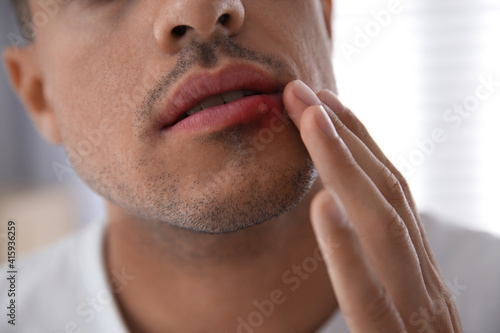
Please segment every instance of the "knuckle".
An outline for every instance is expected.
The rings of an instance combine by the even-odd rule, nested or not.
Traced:
[[[328,188],[334,188],[341,187],[345,188],[347,186],[352,186],[351,180],[357,179],[360,175],[362,171],[361,167],[351,158],[345,159],[339,159],[337,162],[337,168],[341,171],[342,177],[332,177],[326,178],[321,180],[323,185]]]
[[[401,184],[407,184],[407,182],[405,178],[401,172],[398,169],[394,168],[393,167],[393,172],[392,172],[394,175],[398,180]]]
[[[389,316],[393,315],[394,307],[390,296],[384,287],[380,286],[368,299],[366,303],[366,313],[369,319],[375,322],[381,322],[385,320]]]
[[[354,114],[351,110],[347,109],[343,112],[345,112],[346,122],[348,122],[354,134],[363,141],[365,140],[363,139],[370,137],[369,133],[365,125],[361,122],[359,120]]]
[[[365,125],[364,125],[358,121],[355,128],[356,128],[356,134],[364,143],[365,141],[365,139],[370,137],[370,135]]]
[[[410,189],[409,186],[409,185],[406,179],[403,175],[398,169],[395,168],[394,167],[392,172],[398,181],[404,193],[408,193]]]
[[[398,216],[394,211],[393,215],[387,225],[387,230],[391,240],[395,241],[399,243],[406,243],[409,241],[411,241],[408,229],[406,225],[399,215]]]
[[[402,186],[398,178],[392,172],[385,168],[381,171],[383,180],[380,190],[382,194],[389,202],[398,204],[402,204],[406,203],[406,197]]]
[[[360,165],[357,162],[348,148],[344,145],[339,145],[339,156],[343,157],[336,160],[337,165],[346,176],[347,178],[352,177],[357,177],[364,172]],[[340,140],[342,139],[336,138]]]
[[[450,314],[453,308],[453,306],[447,298],[443,297],[444,298],[438,298],[431,301],[429,311],[430,309],[429,320],[431,321],[432,331],[435,332],[449,332],[453,331],[453,319]]]
[[[331,117],[331,118],[337,130],[337,132],[341,133],[345,131],[349,131],[349,129],[344,122],[336,116]],[[332,112],[333,114],[333,111]]]
[[[399,170],[395,170],[394,174],[396,178],[397,178],[404,192],[409,191],[409,185],[406,179],[401,173]]]

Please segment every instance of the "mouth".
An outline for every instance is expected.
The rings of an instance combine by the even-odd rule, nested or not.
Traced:
[[[213,73],[199,73],[186,77],[172,94],[168,104],[160,117],[160,127],[162,131],[169,132],[188,131],[192,132],[211,131],[219,130],[225,127],[251,121],[261,117],[270,112],[283,112],[282,93],[286,82],[279,82],[271,75],[255,66],[247,65],[231,65]]]
[[[234,91],[226,92],[208,97],[193,107],[188,111],[180,116],[172,125],[174,125],[183,120],[201,111],[218,106],[227,104],[236,101],[245,97],[260,95],[261,93],[253,91],[247,90],[236,90]]]

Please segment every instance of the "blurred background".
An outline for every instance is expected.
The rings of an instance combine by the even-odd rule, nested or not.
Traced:
[[[500,234],[500,218],[496,210],[500,201],[500,148],[500,131],[496,126],[500,121],[500,0],[337,0],[336,42],[334,61],[341,100],[360,117],[381,147],[409,181],[420,210],[435,216],[447,222]]]
[[[496,0],[336,0],[334,65],[341,100],[357,114],[389,157],[404,173],[411,185],[420,210],[446,222],[500,235],[500,219],[496,209],[500,199],[500,159],[499,155],[500,131],[496,126],[500,120],[500,2]],[[69,165],[63,149],[46,144],[35,129],[10,87],[2,65],[0,76],[0,260],[5,260],[6,223],[10,218],[16,220],[18,254],[44,245],[87,223],[104,220],[103,202],[80,181]],[[19,32],[8,2],[3,0],[0,4],[0,48],[18,43]]]

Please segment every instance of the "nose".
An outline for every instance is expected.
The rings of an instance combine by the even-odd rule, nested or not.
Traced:
[[[245,12],[241,0],[175,0],[162,2],[163,3],[154,23],[154,38],[159,47],[165,52],[171,54],[181,50],[184,44],[193,41],[197,41],[201,42],[210,40],[213,36],[218,34],[230,36],[234,36],[241,30],[245,17]]]

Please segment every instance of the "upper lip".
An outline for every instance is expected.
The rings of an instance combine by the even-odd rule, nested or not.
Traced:
[[[174,90],[165,109],[163,110],[160,119],[162,128],[171,126],[184,114],[203,100],[211,96],[227,92],[238,90],[246,90],[264,94],[283,91],[285,83],[281,83],[274,79],[272,75],[257,67],[249,64],[243,65],[239,64],[227,66],[213,73],[202,72],[189,75],[180,82],[178,88]]]

